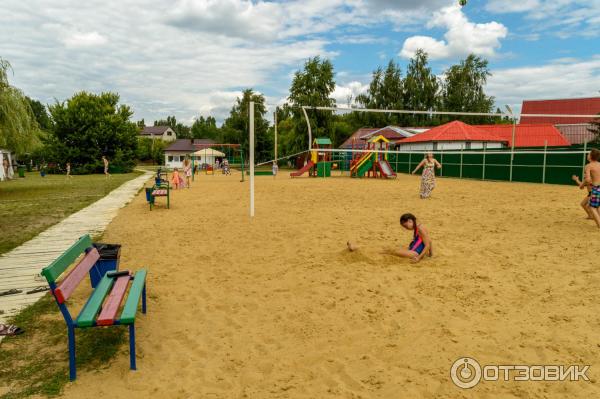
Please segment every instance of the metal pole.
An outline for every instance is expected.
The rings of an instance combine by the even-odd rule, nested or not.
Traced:
[[[482,180],[485,180],[485,176],[486,160],[486,154],[487,144],[485,143],[483,143],[483,161],[482,176]]]
[[[275,162],[277,162],[278,154],[278,144],[277,135],[278,133],[277,128],[278,130],[277,121],[277,108],[278,110],[277,106],[274,113],[274,156]]]
[[[545,184],[546,171],[547,151],[547,140],[545,140],[544,150],[543,165],[543,170],[542,183]]]
[[[411,162],[412,154],[410,151],[409,154],[408,168],[408,172],[410,175],[412,171],[411,166]]]
[[[443,164],[444,164],[443,159],[443,152],[441,152],[440,155],[440,162],[442,165],[442,169],[440,169],[440,177],[443,177],[443,169],[444,171]]]
[[[463,157],[464,145],[461,144],[460,161],[460,178],[462,178],[463,174]]]
[[[512,140],[511,145],[511,151],[509,179],[512,183],[513,177],[513,172],[514,152],[515,146],[516,126],[516,118],[513,118]]]
[[[250,173],[250,216],[254,217],[255,212],[254,193],[254,130],[254,102],[250,100],[249,107],[249,147],[250,155],[249,153]]]
[[[585,141],[584,144],[584,150],[582,164],[582,174],[581,176],[582,182],[585,177],[585,167],[587,159],[587,141]]]
[[[308,141],[308,147],[309,151],[311,150],[312,146],[312,132],[309,118],[308,117],[306,110],[306,107],[302,107],[302,110],[304,114],[306,121],[308,129],[309,140]]]

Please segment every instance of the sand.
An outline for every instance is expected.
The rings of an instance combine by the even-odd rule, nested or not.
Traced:
[[[278,178],[256,177],[256,219],[249,220],[248,183],[239,183],[239,176],[201,176],[190,189],[173,192],[170,211],[158,207],[150,213],[142,192],[109,225],[104,240],[123,244],[121,268],[148,267],[149,312],[137,322],[138,371],[129,371],[126,345],[107,369],[80,372],[77,381],[66,388],[65,398],[146,398],[507,398],[598,397],[599,390],[600,305],[597,297],[600,284],[597,244],[600,233],[577,205],[584,195],[577,187],[440,179],[431,200],[418,199],[418,177],[402,175],[395,181],[341,178],[292,180],[283,172]],[[483,382],[471,390],[461,390],[450,381],[451,363],[463,356],[471,356],[483,364],[589,364],[591,382]],[[412,211],[429,230],[435,245],[435,256],[418,264],[379,253],[384,248],[408,245],[412,235],[398,224],[400,214]],[[360,245],[360,250],[352,253],[345,248],[348,238]]]

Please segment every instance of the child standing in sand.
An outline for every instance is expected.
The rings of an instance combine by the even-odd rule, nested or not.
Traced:
[[[278,171],[278,165],[276,161],[273,161],[272,168],[272,172],[274,179],[277,175]]]
[[[581,202],[580,205],[583,208],[587,215],[587,219],[593,219],[589,206],[589,199],[591,195],[591,187],[584,182],[581,181],[578,176],[574,175],[573,174],[572,179],[578,186],[581,189],[587,188],[587,194]],[[588,156],[588,161],[589,159],[589,154]]]
[[[590,188],[589,207],[591,215],[600,229],[600,215],[598,209],[600,205],[600,150],[596,149],[592,149],[588,156],[589,163],[585,166],[584,173],[585,178],[583,183],[587,184]]]
[[[413,231],[413,239],[407,249],[402,248],[396,249],[385,250],[384,253],[404,258],[409,258],[412,262],[416,263],[422,260],[425,255],[432,256],[432,241],[426,228],[422,224],[418,224],[415,216],[409,212],[400,216],[400,224],[407,230]],[[348,240],[347,244],[349,251],[355,251],[359,248]]]
[[[175,188],[175,190],[181,188],[182,188],[182,184],[183,180],[181,176],[180,177],[178,168],[174,168],[173,175],[172,173],[171,182],[174,190]]]
[[[186,179],[186,186],[189,188],[191,184],[192,171],[191,160],[187,157],[186,157],[183,163],[185,177]]]

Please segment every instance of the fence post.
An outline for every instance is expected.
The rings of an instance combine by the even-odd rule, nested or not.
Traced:
[[[408,168],[408,172],[410,175],[412,171],[411,168],[411,164],[412,152],[409,152]]]
[[[443,177],[443,152],[440,152],[440,162],[442,166],[442,168],[440,170],[440,177]]]
[[[482,180],[485,180],[485,176],[486,158],[486,150],[487,146],[485,142],[483,145],[483,161]]]
[[[462,180],[463,170],[463,155],[464,145],[461,144],[460,161],[460,177]]]
[[[587,140],[584,144],[584,148],[582,164],[582,172],[581,177],[582,181],[585,177],[585,172],[584,174],[587,157]]]
[[[547,155],[547,139],[545,142],[544,149],[543,168],[543,170],[542,183],[545,184],[546,171]]]

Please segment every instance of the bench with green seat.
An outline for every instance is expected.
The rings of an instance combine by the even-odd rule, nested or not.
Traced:
[[[83,279],[91,272],[96,272],[95,268],[100,256],[89,235],[85,235],[49,265],[43,269],[41,273],[47,280],[51,291],[64,318],[67,325],[69,354],[70,379],[75,381],[76,375],[75,352],[75,328],[86,328],[125,325],[129,326],[130,366],[132,370],[136,370],[135,347],[135,320],[141,297],[142,307],[142,312],[146,314],[146,269],[140,269],[133,276],[129,273],[113,276],[111,272],[106,272],[96,287],[74,321],[67,307],[66,302]],[[68,268],[80,257],[82,257],[66,276],[58,281]],[[122,303],[124,303],[119,318],[118,314]]]

